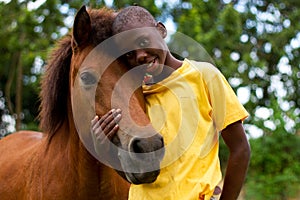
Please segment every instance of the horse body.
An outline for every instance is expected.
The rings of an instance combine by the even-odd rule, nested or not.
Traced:
[[[42,81],[41,100],[41,127],[45,133],[25,131],[12,134],[0,140],[0,200],[19,199],[101,199],[116,199],[120,200],[127,199],[130,182],[137,184],[153,182],[158,175],[160,169],[148,169],[149,165],[158,167],[163,155],[163,144],[162,137],[153,129],[148,118],[144,112],[143,95],[140,89],[132,87],[137,80],[130,76],[121,81],[122,89],[114,86],[129,69],[118,61],[108,62],[109,66],[102,75],[101,80],[95,79],[94,74],[110,55],[100,53],[97,58],[100,62],[95,65],[85,65],[85,59],[99,43],[111,36],[111,26],[115,13],[107,9],[86,11],[84,6],[77,14],[74,21],[73,34],[67,36],[59,42],[58,48],[53,53]],[[92,137],[90,133],[90,121],[95,114],[102,115],[107,112],[113,106],[126,110],[120,123],[120,128],[113,140],[118,152],[110,155],[120,168],[111,168],[114,164],[98,162],[101,153],[95,150],[99,144]],[[85,101],[85,97],[90,95],[94,101],[91,105]],[[133,153],[150,153],[148,158],[137,156]],[[92,87],[96,90],[95,96],[91,95]],[[132,165],[138,171],[130,171]],[[113,96],[117,99],[112,103]]]
[[[46,135],[38,132],[24,131],[10,135],[1,141],[4,145],[0,146],[1,155],[0,164],[1,168],[0,179],[3,183],[0,188],[1,199],[72,199],[127,199],[127,192],[129,188],[129,183],[122,178],[112,169],[100,163],[88,153],[80,141],[70,141],[71,137],[67,138],[65,133],[69,133],[68,127],[62,124],[62,127],[57,133],[49,145]],[[107,177],[110,178],[109,182]]]

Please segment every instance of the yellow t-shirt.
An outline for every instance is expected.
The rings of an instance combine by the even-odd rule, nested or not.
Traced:
[[[185,58],[182,66],[165,79],[157,84],[143,86],[148,114],[155,129],[163,135],[166,147],[166,151],[165,156],[161,164],[161,172],[156,181],[150,184],[135,185],[131,185],[129,195],[129,200],[192,200],[203,199],[208,200],[212,195],[214,189],[221,179],[221,173],[218,155],[219,145],[218,139],[220,131],[230,124],[239,120],[243,120],[248,116],[247,112],[239,102],[234,92],[222,74],[212,65],[208,63],[191,61]]]

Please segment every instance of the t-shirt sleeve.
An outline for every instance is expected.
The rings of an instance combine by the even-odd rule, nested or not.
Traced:
[[[215,74],[207,83],[210,100],[212,107],[212,117],[214,121],[216,127],[219,132],[229,125],[237,121],[241,120],[243,121],[249,115],[243,106],[239,101],[236,95],[231,87],[225,78],[221,73],[221,72],[217,70],[213,70]]]

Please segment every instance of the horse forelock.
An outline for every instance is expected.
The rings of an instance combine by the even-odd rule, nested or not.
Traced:
[[[96,46],[103,41],[108,38],[112,36],[112,25],[115,17],[115,13],[113,10],[103,7],[105,8],[97,9],[92,9],[88,10],[89,16],[90,14],[92,28],[91,37],[91,42],[93,46]]]
[[[53,50],[49,57],[45,72],[42,79],[40,97],[41,101],[39,119],[40,117],[40,126],[43,131],[49,134],[51,138],[55,133],[66,120],[68,120],[68,113],[73,111],[69,110],[70,96],[69,86],[70,82],[70,68],[72,56],[72,35],[70,34],[61,39]],[[96,47],[100,43],[111,36],[112,36],[112,29],[111,29],[115,14],[113,10],[106,8],[100,9],[92,9],[88,10],[91,20],[92,30],[90,34],[90,40],[88,45]]]

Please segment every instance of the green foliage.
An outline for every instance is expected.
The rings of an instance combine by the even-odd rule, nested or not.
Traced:
[[[16,129],[27,129],[29,124],[34,130],[38,129],[36,118],[38,113],[39,99],[38,100],[39,85],[38,81],[49,49],[53,44],[55,40],[62,36],[61,31],[66,26],[63,21],[66,14],[62,14],[59,10],[61,6],[58,1],[50,0],[37,7],[29,7],[34,2],[28,1],[10,1],[7,3],[1,2],[0,11],[2,18],[0,22],[1,29],[0,34],[1,39],[0,44],[0,58],[1,62],[0,75],[1,80],[0,85],[0,92],[3,93],[2,101],[4,106],[0,107],[1,111],[4,115],[10,115],[21,122],[20,126]],[[9,123],[1,118],[1,136],[10,132],[6,128]],[[18,79],[22,81],[18,84]],[[17,96],[21,94],[21,99]],[[36,62],[39,57],[39,63]],[[21,114],[19,110],[21,108]]]
[[[161,13],[161,12],[155,4],[155,0],[142,1],[130,0],[114,0],[113,3],[113,7],[117,9],[120,9],[127,6],[136,5],[141,6],[147,8],[147,9],[152,15],[156,17],[162,14]]]
[[[294,197],[299,192],[300,178],[300,168],[299,163],[296,159],[300,157],[300,151],[299,147],[300,143],[300,138],[299,136],[286,133],[274,133],[274,134],[262,137],[254,140],[250,140],[252,148],[252,159],[246,185],[246,199],[258,199],[256,200],[265,199],[275,200],[279,199],[282,200]]]

